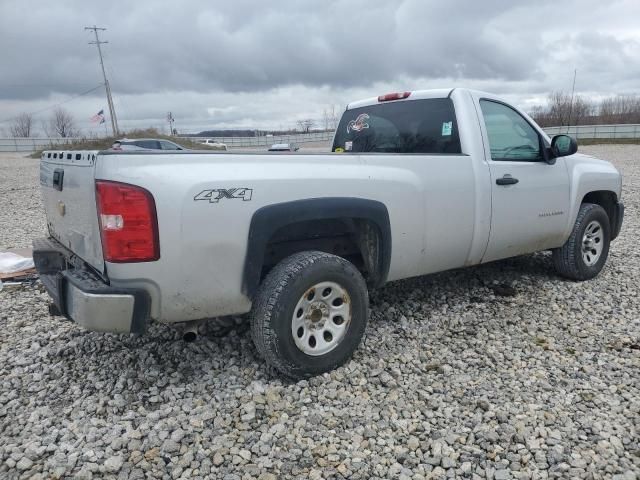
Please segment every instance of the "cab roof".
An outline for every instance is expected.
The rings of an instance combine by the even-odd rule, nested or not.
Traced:
[[[406,98],[395,100],[389,100],[392,101],[406,101],[423,99],[442,98],[448,97],[455,88],[447,88],[445,89],[437,89],[419,90],[407,91],[411,94]],[[366,106],[375,105],[380,103],[379,97],[376,96],[349,103],[347,106],[347,110]]]

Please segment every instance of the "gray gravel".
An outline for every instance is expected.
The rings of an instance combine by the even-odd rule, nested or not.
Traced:
[[[71,324],[47,316],[47,296],[38,286],[0,291],[0,478],[9,478],[312,478],[595,478],[640,479],[640,257],[637,246],[640,175],[640,146],[597,146],[580,149],[611,160],[625,173],[624,200],[628,212],[621,237],[613,245],[608,266],[597,279],[583,283],[566,282],[554,275],[548,254],[536,254],[476,268],[394,283],[371,294],[372,316],[366,340],[351,362],[331,374],[295,383],[284,382],[260,361],[242,324],[226,333],[213,324],[197,342],[184,345],[172,328],[157,324],[142,338],[85,332]],[[0,158],[0,247],[25,246],[45,229],[37,186],[37,161]]]

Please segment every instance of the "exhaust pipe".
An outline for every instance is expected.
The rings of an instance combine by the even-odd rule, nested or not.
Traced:
[[[202,321],[190,321],[185,323],[183,330],[183,340],[188,343],[194,342],[198,336],[198,327]]]

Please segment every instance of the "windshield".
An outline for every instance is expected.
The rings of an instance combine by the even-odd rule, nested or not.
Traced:
[[[356,152],[455,154],[461,152],[458,130],[453,104],[450,98],[437,98],[383,103],[347,110],[343,115],[335,135],[332,152]]]

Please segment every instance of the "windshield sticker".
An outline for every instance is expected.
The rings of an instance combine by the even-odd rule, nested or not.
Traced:
[[[345,144],[345,151],[352,151],[353,143],[352,141],[346,141]]]
[[[349,122],[347,126],[347,133],[350,133],[351,130],[358,132],[362,131],[364,129],[368,129],[369,125],[366,121],[370,118],[368,114],[360,114],[356,119]]]
[[[448,122],[443,122],[442,127],[442,136],[451,136],[452,132],[452,121]]]

